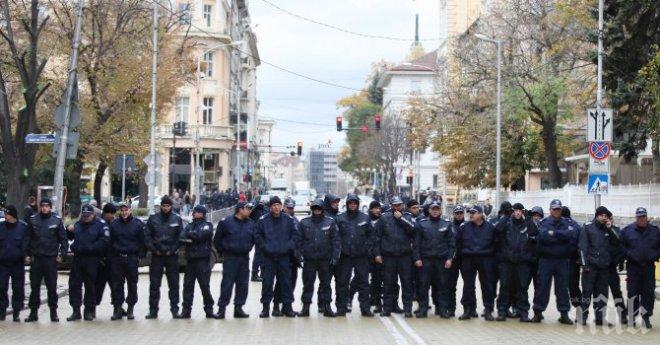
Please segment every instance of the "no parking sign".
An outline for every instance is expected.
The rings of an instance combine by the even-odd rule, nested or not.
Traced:
[[[611,152],[611,147],[609,142],[599,141],[589,142],[589,153],[591,157],[597,160],[605,160],[610,156]]]

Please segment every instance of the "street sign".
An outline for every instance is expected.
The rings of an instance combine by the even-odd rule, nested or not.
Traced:
[[[134,157],[133,155],[126,155],[125,162],[125,168],[127,172],[136,171],[137,169],[135,164]],[[123,167],[122,156],[124,155],[116,155],[115,158],[115,162],[114,169],[115,173],[120,174],[122,173],[122,165]]]
[[[600,141],[611,142],[613,134],[613,113],[612,109],[603,109],[599,112],[595,109],[587,109],[587,142],[593,142]]]
[[[609,157],[602,160],[599,160],[594,158],[590,156],[589,159],[589,167],[588,172],[594,174],[607,174],[609,175],[610,170]]]
[[[80,132],[70,132],[67,137],[66,154],[65,159],[75,159],[77,156],[77,151],[79,146],[80,136]],[[61,136],[57,135],[54,142],[52,155],[57,158],[60,146],[60,137]]]
[[[607,194],[609,186],[609,174],[593,174],[589,173],[587,186],[589,194]]]
[[[609,157],[611,153],[611,147],[609,142],[595,141],[597,142],[589,142],[589,153],[591,157],[597,160],[603,160]]]
[[[37,134],[31,133],[26,135],[25,139],[25,143],[30,144],[51,144],[55,142],[55,135],[53,134]]]
[[[158,186],[162,184],[162,173],[159,171],[155,171],[155,176],[156,176],[154,185]],[[149,172],[147,173],[144,178],[147,185],[151,184],[150,181],[151,181]]]
[[[154,168],[158,169],[162,168],[163,162],[162,156],[160,154],[156,153],[156,160],[155,158],[156,167]],[[148,166],[150,166],[151,162],[151,156],[149,153],[143,160],[144,163]]]

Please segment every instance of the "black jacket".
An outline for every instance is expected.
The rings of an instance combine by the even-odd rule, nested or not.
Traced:
[[[237,219],[235,216],[229,216],[218,223],[217,229],[214,238],[214,246],[220,255],[239,256],[245,256],[249,254],[255,243],[255,223],[249,218],[242,220]]]
[[[539,234],[537,237],[537,254],[539,258],[570,259],[574,254],[577,249],[577,238],[579,228],[575,228],[566,218],[555,219],[550,216],[541,220],[539,224]]]
[[[298,224],[298,232],[296,238],[296,247],[299,258],[301,255],[304,260],[338,260],[341,252],[341,241],[335,221],[331,218],[323,215],[317,216],[313,215],[301,220]]]
[[[180,248],[180,239],[183,228],[183,222],[179,215],[173,212],[166,214],[159,212],[149,217],[145,229],[145,242],[148,249],[153,253],[160,252],[164,255],[167,251],[173,254]]]
[[[524,218],[516,219],[511,216],[497,224],[499,258],[508,262],[514,263],[527,262],[531,263],[536,261],[536,238],[538,234],[538,228],[532,221]]]
[[[366,257],[372,254],[374,238],[374,232],[370,217],[360,211],[352,212],[348,211],[337,215],[336,221],[341,241],[341,255],[348,257]]]
[[[71,249],[75,256],[101,256],[105,255],[110,242],[110,232],[108,224],[103,220],[97,217],[95,217],[91,222],[86,223],[81,220],[75,223],[73,231],[67,231],[68,240],[72,240]]]
[[[486,256],[495,254],[495,244],[496,240],[495,229],[492,223],[484,220],[482,224],[479,226],[472,221],[464,222],[458,229],[456,241],[457,253],[462,256],[470,256],[475,255]]]
[[[255,239],[255,243],[258,249],[263,251],[264,255],[269,256],[278,256],[276,257],[291,255],[295,249],[295,245],[296,227],[294,219],[290,216],[282,212],[279,217],[274,217],[270,212],[260,218],[256,225]]]
[[[130,215],[128,218],[124,219],[120,217],[114,220],[110,224],[110,238],[111,246],[110,255],[137,255],[141,257],[145,256],[146,252],[144,223],[140,220]]]
[[[586,224],[584,228],[580,231],[578,244],[581,266],[588,266],[596,268],[607,268],[613,263],[613,258],[612,245],[616,244],[620,241],[618,237],[611,228],[608,229],[605,225],[600,223],[595,219],[591,222]]]
[[[413,248],[413,260],[419,260],[423,258],[446,259],[452,259],[455,254],[455,238],[451,230],[451,223],[441,218],[426,217],[428,218],[423,218],[416,222],[415,227],[415,232],[416,236]]]
[[[43,256],[50,257],[60,256],[65,257],[69,246],[65,229],[61,218],[53,213],[45,214],[37,213],[31,217],[28,226],[28,235],[29,239],[28,256]]]
[[[28,231],[28,227],[25,222],[18,220],[12,224],[2,219],[0,222],[0,262],[5,263],[22,262],[27,255],[27,251],[29,242]]]
[[[645,228],[639,228],[635,222],[623,228],[621,235],[621,242],[622,242],[626,258],[629,264],[632,263],[644,266],[650,266],[654,265],[654,262],[660,259],[660,230],[657,226],[650,224]]]
[[[412,255],[412,245],[415,235],[414,224],[414,220],[406,218],[404,214],[398,220],[394,217],[392,212],[385,212],[374,225],[376,242],[374,245],[374,256],[391,256]]]
[[[185,255],[187,259],[210,258],[212,251],[212,247],[213,227],[212,223],[208,222],[204,219],[196,219],[187,225],[180,238],[185,245]]]

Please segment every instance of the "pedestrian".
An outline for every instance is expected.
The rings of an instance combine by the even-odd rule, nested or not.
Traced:
[[[449,226],[449,222],[441,218],[441,205],[436,201],[429,203],[429,217],[424,217],[415,223],[415,239],[413,249],[413,258],[415,266],[419,271],[418,299],[419,311],[416,315],[417,318],[427,318],[429,305],[429,289],[433,286],[436,291],[443,291],[447,282],[446,270],[450,269],[455,255],[455,238]],[[433,301],[436,309],[441,311],[441,315],[446,317],[448,306],[447,296],[439,293],[438,300]]]
[[[282,299],[282,283],[278,280],[276,280],[273,301],[273,305],[272,316],[277,317],[283,316],[281,309]],[[298,277],[298,269],[302,267],[302,263],[292,250],[290,258],[291,260],[291,288],[293,292],[295,289]],[[288,198],[284,200],[284,212],[293,218],[296,228],[298,227],[299,219],[295,215],[295,200]]]
[[[194,205],[190,194],[186,191],[183,198],[183,215],[185,216],[189,216],[190,214],[190,212],[193,206]]]
[[[127,308],[125,314],[128,320],[134,320],[134,307],[138,300],[138,292],[137,294],[139,260],[145,256],[146,252],[144,223],[140,220],[132,216],[131,205],[127,203],[123,203],[119,205],[120,217],[114,220],[110,224],[110,239],[109,262],[111,272],[112,290],[112,303],[114,308],[111,320],[119,320],[124,316],[123,303],[127,302]],[[124,286],[125,282],[127,286],[127,296],[125,293]]]
[[[445,272],[446,276],[446,283],[443,290],[440,292],[444,297],[447,302],[447,306],[446,313],[436,306],[435,314],[446,319],[455,317],[456,305],[456,296],[457,284],[460,273],[461,260],[459,255],[455,252],[451,267],[447,268]],[[452,219],[449,225],[453,237],[456,238],[459,229],[464,220],[465,209],[462,205],[458,205],[453,209]]]
[[[148,249],[152,255],[149,270],[150,286],[149,303],[150,309],[146,319],[156,319],[158,315],[160,296],[160,290],[163,274],[164,272],[167,278],[169,292],[170,310],[174,319],[179,318],[179,267],[177,250],[180,248],[180,239],[183,228],[182,220],[178,214],[172,212],[173,204],[172,200],[169,196],[165,196],[161,199],[160,212],[149,216],[145,230],[145,242]]]
[[[356,194],[349,194],[346,198],[346,212],[339,214],[336,219],[341,246],[341,254],[337,270],[339,274],[336,282],[337,298],[336,302],[337,316],[345,316],[352,299],[349,290],[351,282],[351,273],[354,272],[354,279],[357,286],[361,315],[367,317],[374,317],[370,304],[369,287],[369,265],[375,234],[369,216],[359,211],[360,199]]]
[[[396,287],[398,278],[400,278],[405,317],[412,318],[412,303],[413,293],[411,268],[412,252],[412,243],[414,239],[414,219],[403,214],[403,201],[398,197],[393,197],[391,201],[392,210],[383,214],[375,225],[376,241],[374,248],[376,262],[383,265],[384,295],[382,316],[390,316],[393,311],[398,295]]]
[[[47,290],[51,322],[59,322],[57,311],[58,305],[57,282],[57,265],[62,262],[63,258],[67,253],[69,245],[65,229],[61,217],[56,214],[52,213],[52,201],[48,198],[42,198],[39,205],[39,212],[31,217],[28,226],[28,235],[29,239],[28,252],[30,266],[30,286],[31,290],[29,300],[30,313],[25,322],[33,322],[38,321],[38,309],[41,303],[40,293],[42,280],[44,280]]]
[[[210,290],[210,283],[211,269],[215,262],[211,263],[210,260],[212,252],[213,240],[213,225],[206,220],[207,209],[202,205],[198,205],[193,208],[192,216],[193,220],[186,227],[181,236],[181,240],[185,245],[186,266],[184,275],[182,312],[180,318],[187,319],[191,318],[191,312],[193,303],[195,286],[195,280],[198,283],[203,297],[204,310],[206,318],[215,318],[213,311],[213,306],[214,302]]]
[[[500,280],[500,288],[497,303],[498,315],[495,321],[505,321],[509,315],[509,308],[513,308],[520,322],[530,322],[529,315],[530,306],[528,292],[531,279],[531,268],[536,256],[535,249],[538,230],[534,222],[526,218],[524,214],[525,208],[521,203],[516,203],[512,206],[513,212],[509,218],[498,223],[497,234],[499,244],[500,258],[498,265]]]
[[[282,283],[282,313],[289,318],[297,316],[292,309],[293,297],[293,291],[290,283],[291,277],[291,254],[295,247],[296,226],[292,217],[282,212],[282,203],[279,197],[274,196],[269,199],[270,212],[262,216],[257,223],[255,241],[258,248],[263,254],[262,294],[261,301],[263,308],[259,318],[266,318],[270,316],[270,304],[273,299],[275,278]]]
[[[112,276],[108,253],[104,253],[100,258],[98,271],[97,275],[96,286],[97,306],[101,304],[106,285],[107,284],[112,293]],[[103,206],[102,213],[102,218],[109,226],[114,221],[117,210],[115,205],[111,203],[107,203]],[[108,246],[106,250],[110,251],[110,246]]]
[[[573,321],[569,317],[570,306],[568,284],[570,258],[576,249],[577,231],[562,215],[562,204],[560,200],[555,199],[550,202],[550,216],[542,220],[539,225],[539,234],[537,238],[538,270],[538,288],[534,294],[533,308],[534,316],[531,321],[537,323],[542,321],[544,312],[549,302],[550,288],[554,280],[554,286],[557,308],[561,315],[558,321],[563,324],[572,325]]]
[[[74,254],[69,280],[69,301],[72,308],[72,314],[66,321],[76,321],[82,319],[81,306],[84,305],[84,320],[89,321],[96,319],[95,311],[98,300],[96,294],[96,284],[99,265],[100,260],[106,253],[110,240],[110,234],[108,224],[102,219],[95,215],[94,207],[88,204],[83,206],[80,218],[73,227],[67,228],[67,238],[72,241],[71,250]],[[84,287],[84,301],[83,298],[83,285]]]
[[[483,316],[486,321],[493,321],[492,311],[493,313],[495,295],[494,274],[497,269],[495,257],[495,245],[496,237],[494,225],[484,219],[484,212],[482,206],[476,205],[470,209],[470,220],[462,224],[458,230],[456,239],[457,255],[461,255],[461,274],[464,280],[463,293],[461,301],[464,311],[458,320],[467,320],[477,316],[476,303],[475,281],[478,274],[482,295],[484,310]]]
[[[655,300],[654,293],[656,283],[655,270],[655,262],[660,259],[660,229],[656,226],[649,223],[647,210],[640,206],[635,213],[636,220],[623,229],[621,235],[621,240],[626,259],[627,277],[628,308],[632,308],[632,324],[634,328],[636,317],[641,315],[645,328],[651,329],[652,325],[650,319],[653,314]]]
[[[334,317],[335,314],[330,305],[332,296],[331,281],[331,267],[338,264],[341,248],[341,244],[336,223],[332,218],[324,215],[323,200],[317,199],[310,205],[311,216],[300,221],[296,238],[296,251],[300,260],[303,264],[303,287],[302,298],[303,308],[298,315],[302,317],[308,317],[317,275],[320,281],[317,293],[317,297],[319,309],[327,317]]]
[[[27,224],[32,215],[36,214],[38,212],[38,208],[37,204],[36,199],[33,195],[28,197],[28,202],[23,211],[23,221]]]
[[[217,228],[213,242],[218,254],[223,257],[223,269],[220,294],[218,301],[218,311],[215,315],[215,319],[224,319],[226,308],[230,301],[233,289],[235,290],[234,305],[234,318],[248,318],[249,316],[243,309],[247,299],[249,283],[249,256],[255,241],[255,223],[250,217],[250,208],[248,203],[240,202],[235,206],[234,215],[225,218],[219,222]]]
[[[18,209],[13,205],[7,205],[4,209],[4,218],[0,220],[0,263],[0,321],[4,321],[6,318],[7,309],[9,305],[8,291],[9,287],[9,281],[11,280],[12,297],[11,300],[13,322],[20,322],[20,312],[24,308],[25,290],[25,267],[27,256],[27,248],[29,243],[28,230],[27,224],[18,218]]]

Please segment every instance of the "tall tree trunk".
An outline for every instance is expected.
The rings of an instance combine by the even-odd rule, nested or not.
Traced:
[[[544,120],[544,124],[542,127],[542,139],[545,152],[546,162],[548,168],[550,181],[553,188],[558,188],[562,187],[562,177],[558,162],[556,127],[556,117],[546,116]],[[551,117],[553,119],[547,119]]]
[[[101,160],[98,165],[95,175],[93,188],[94,190],[93,194],[99,205],[102,205],[101,199],[102,195],[101,191],[102,187],[102,181],[108,166],[104,160]]]

